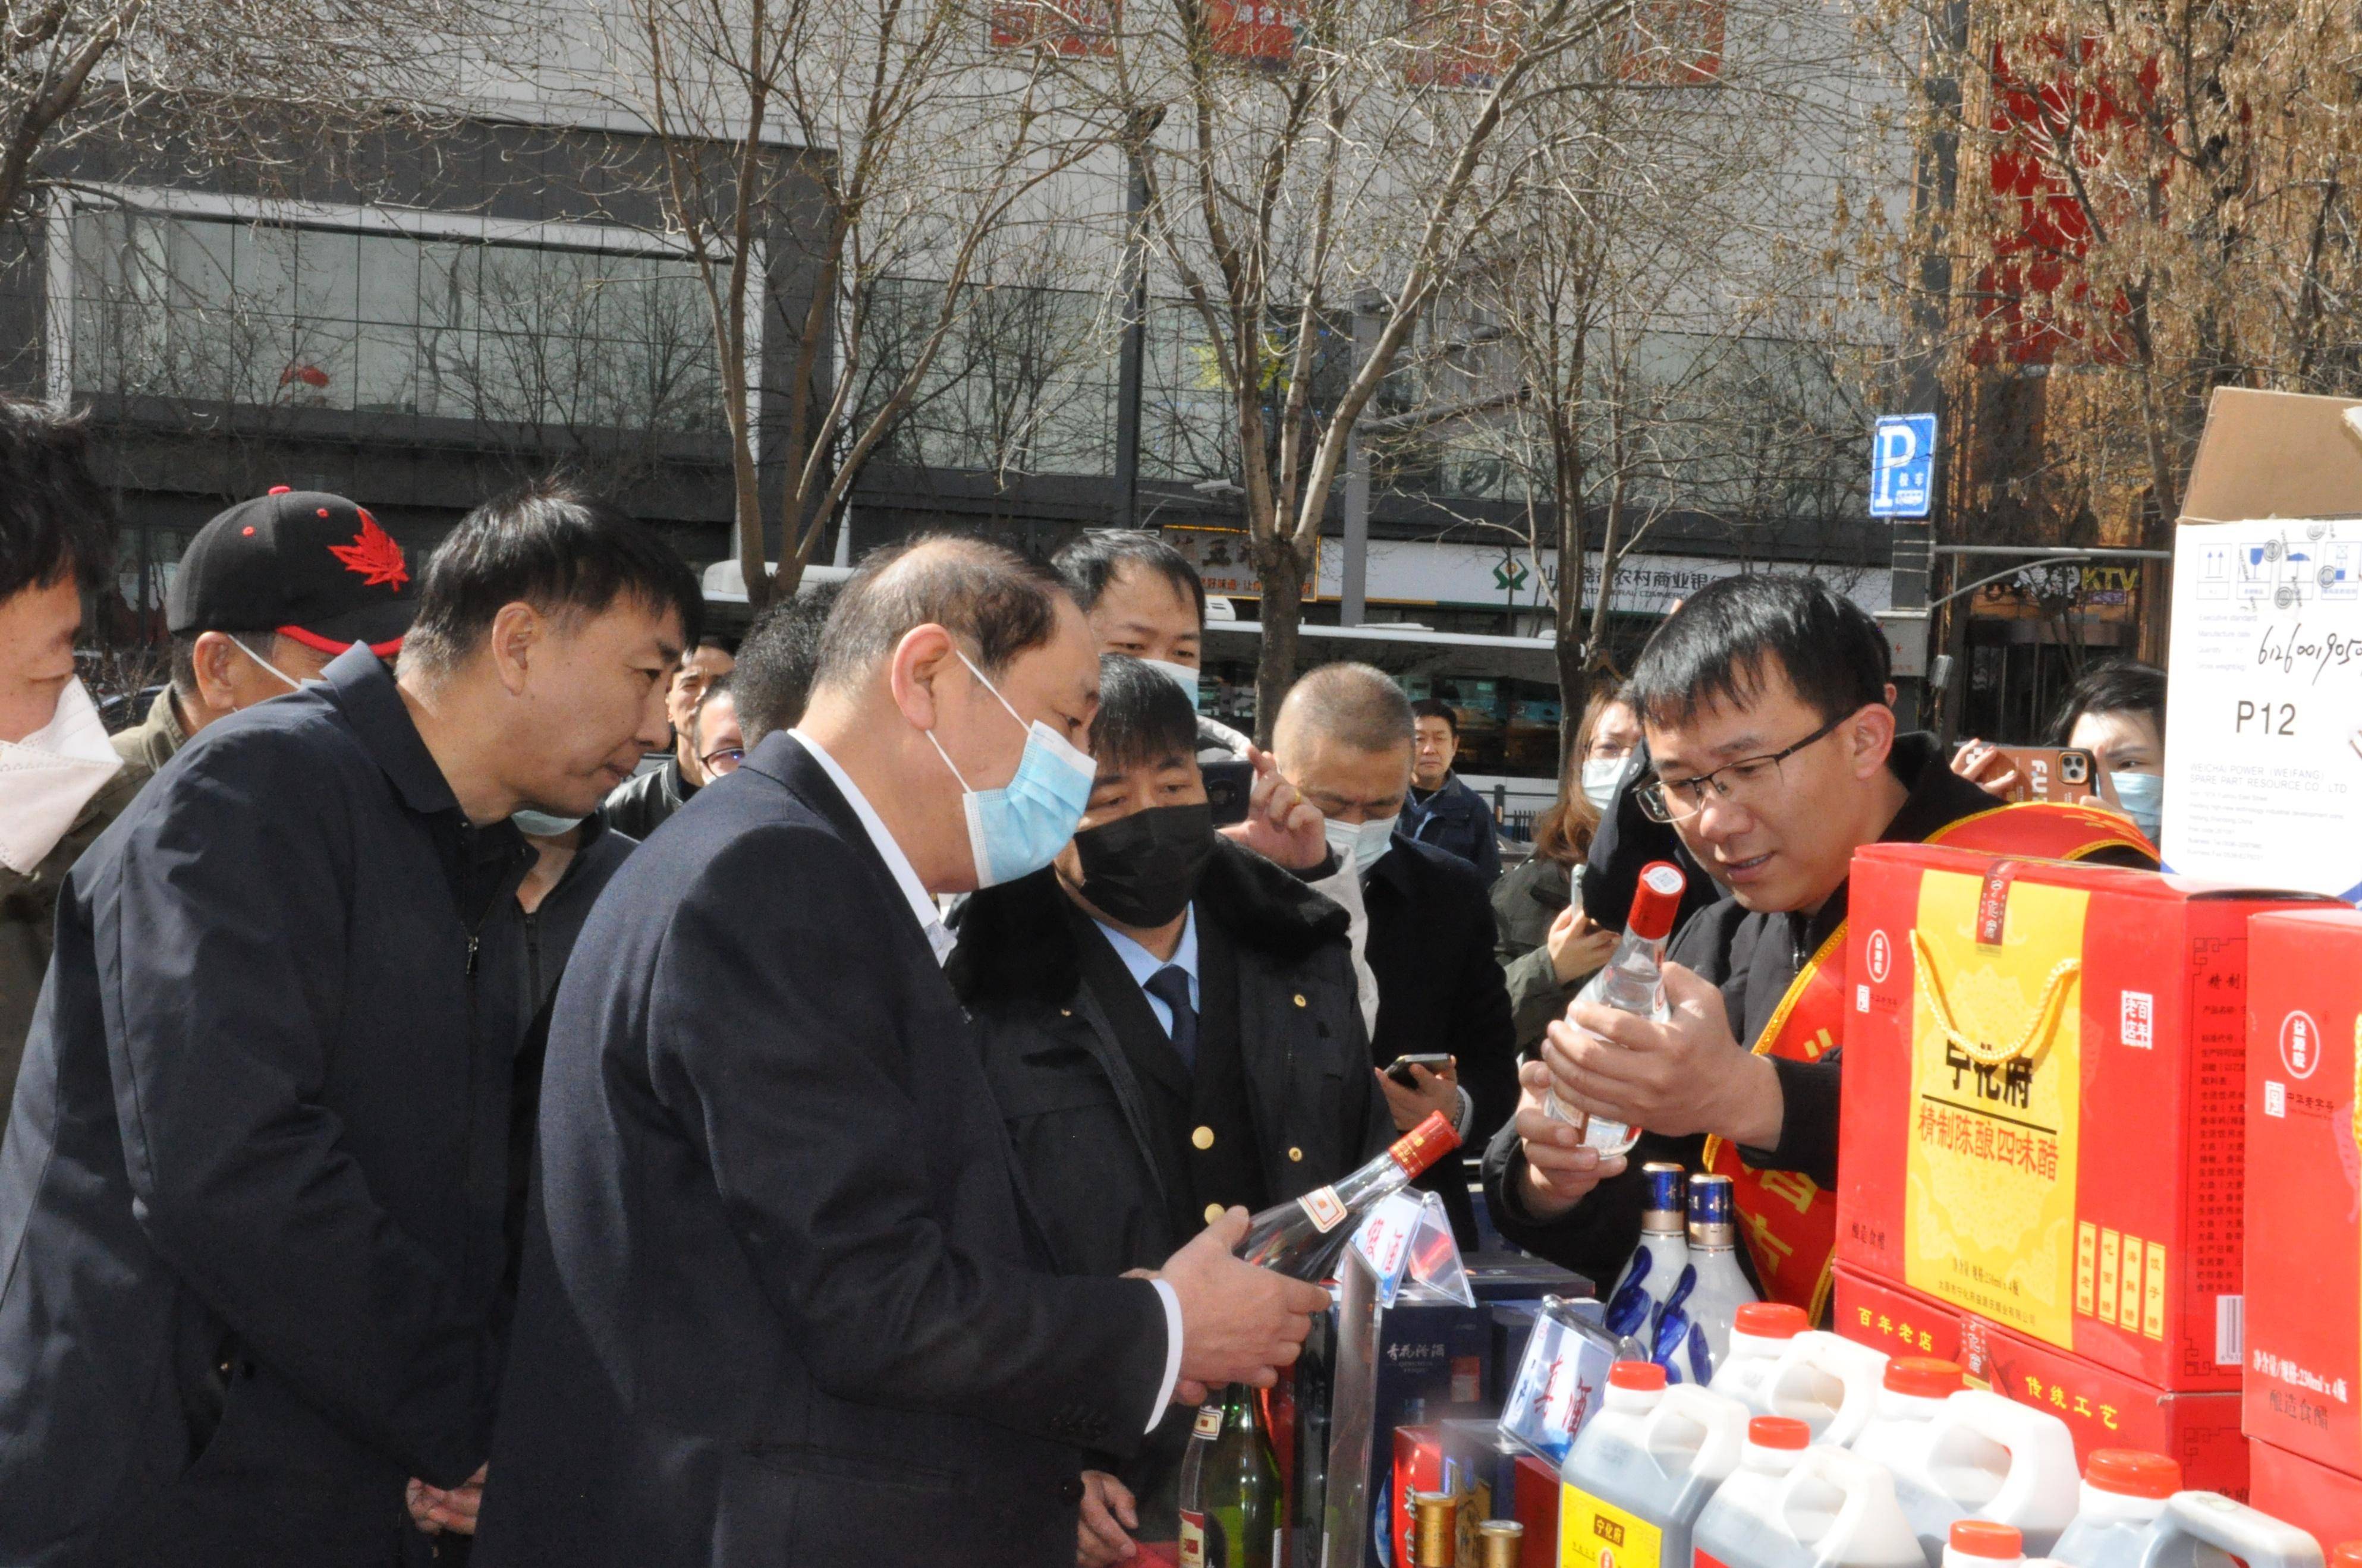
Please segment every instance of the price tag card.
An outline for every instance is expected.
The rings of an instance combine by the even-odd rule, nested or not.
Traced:
[[[1610,1366],[1619,1354],[1617,1339],[1583,1316],[1577,1305],[1551,1297],[1538,1318],[1498,1423],[1502,1432],[1555,1467],[1562,1463],[1583,1425],[1597,1408]]]
[[[1390,1195],[1371,1212],[1355,1234],[1351,1246],[1366,1261],[1374,1277],[1379,1305],[1392,1307],[1406,1278],[1447,1298],[1473,1307],[1475,1302],[1442,1199],[1435,1193],[1407,1190]]]

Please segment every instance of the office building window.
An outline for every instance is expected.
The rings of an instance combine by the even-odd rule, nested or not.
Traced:
[[[531,425],[707,434],[723,430],[717,358],[694,264],[676,257],[89,208],[72,217],[74,383],[78,391],[254,406],[303,407]]]

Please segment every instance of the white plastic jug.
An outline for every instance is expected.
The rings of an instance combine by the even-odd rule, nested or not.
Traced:
[[[2022,1532],[2025,1547],[2039,1555],[2049,1551],[2079,1510],[2079,1488],[2071,1433],[2062,1421],[2047,1412],[1983,1390],[1962,1390],[1943,1400],[1926,1427],[1877,1457],[1893,1472],[1898,1500],[1917,1535],[1931,1568],[1942,1562],[1949,1528],[1956,1519],[1973,1518],[2014,1526]]]
[[[2144,1568],[2224,1568],[2223,1555],[2237,1557],[2250,1568],[2323,1568],[2324,1555],[2315,1539],[2304,1530],[2215,1493],[2187,1491],[2177,1494],[2167,1505],[2142,1559]]]
[[[1849,1444],[1874,1413],[1888,1356],[1883,1353],[1824,1331],[1808,1331],[1795,1335],[1763,1381],[1763,1412],[1805,1419],[1817,1441],[1842,1447]]]
[[[1891,1466],[1897,1463],[1916,1463],[1925,1448],[1929,1428],[1947,1399],[1965,1387],[1964,1371],[1955,1363],[1932,1358],[1895,1357],[1886,1364],[1872,1417],[1847,1445],[1854,1452]]]
[[[2096,1450],[2089,1458],[2079,1491],[2079,1507],[2075,1517],[2052,1549],[2052,1556],[2077,1568],[2132,1568],[2142,1561],[2147,1543],[2171,1496],[2180,1490],[2181,1472],[2179,1463],[2166,1455],[2129,1449]]]
[[[1716,1551],[1738,1550],[1738,1543],[1753,1540],[1771,1528],[1786,1478],[1803,1460],[1811,1441],[1809,1430],[1800,1419],[1760,1415],[1750,1418],[1738,1466],[1718,1489],[1694,1528],[1694,1538],[1699,1565],[1714,1562]]]
[[[1883,1468],[1862,1457],[1828,1444],[1806,1449],[1786,1474],[1769,1480],[1742,1472],[1710,1506],[1696,1529],[1696,1568],[1924,1568],[1924,1554],[1894,1496],[1892,1478]]]
[[[1735,1312],[1728,1351],[1709,1385],[1714,1392],[1740,1400],[1756,1415],[1773,1414],[1761,1401],[1771,1373],[1796,1336],[1810,1330],[1810,1319],[1801,1309],[1787,1303],[1759,1301],[1740,1305]]]
[[[1619,1568],[1690,1568],[1694,1524],[1719,1485],[1738,1464],[1749,1419],[1744,1406],[1695,1385],[1667,1386],[1664,1368],[1650,1363],[1621,1362],[1611,1368],[1604,1408],[1580,1433],[1562,1469],[1560,1563],[1595,1568],[1606,1550]]]

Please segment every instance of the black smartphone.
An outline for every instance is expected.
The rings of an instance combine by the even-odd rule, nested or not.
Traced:
[[[1199,766],[1214,823],[1217,827],[1243,822],[1247,816],[1254,776],[1253,764],[1243,758],[1204,763]]]
[[[1406,1088],[1415,1088],[1418,1087],[1411,1069],[1414,1066],[1427,1068],[1431,1073],[1440,1074],[1451,1066],[1453,1058],[1449,1053],[1432,1054],[1408,1054],[1398,1055],[1385,1070],[1388,1077]]]

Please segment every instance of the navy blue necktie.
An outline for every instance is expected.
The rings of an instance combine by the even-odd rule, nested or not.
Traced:
[[[1143,985],[1147,993],[1165,1003],[1173,1013],[1169,1032],[1172,1044],[1184,1062],[1193,1070],[1198,1042],[1198,1020],[1190,1000],[1189,977],[1182,967],[1170,964],[1151,976]]]

